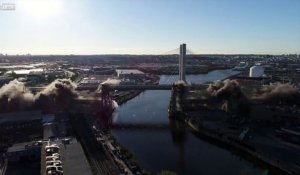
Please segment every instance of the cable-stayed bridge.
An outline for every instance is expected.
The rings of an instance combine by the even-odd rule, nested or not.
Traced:
[[[180,54],[180,47],[178,48],[176,48],[163,53],[161,54],[164,55],[176,55]],[[186,55],[195,55],[196,53],[190,49],[187,48],[186,51]]]
[[[113,90],[171,90],[177,84],[184,84],[185,86],[189,86],[189,88],[204,88],[208,86],[206,85],[188,85],[186,79],[185,75],[186,63],[186,55],[188,54],[192,54],[194,53],[187,49],[186,44],[181,44],[179,48],[174,49],[167,52],[164,54],[179,54],[179,68],[178,66],[179,72],[179,76],[175,84],[173,80],[167,80],[168,84],[148,85],[120,85],[104,84],[99,87],[98,90],[103,92],[107,92]],[[172,84],[169,82],[173,82]]]

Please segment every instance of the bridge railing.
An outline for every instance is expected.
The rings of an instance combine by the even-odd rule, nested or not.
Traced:
[[[113,85],[105,84],[101,86],[101,89],[104,89],[109,91],[116,90],[170,90],[174,87],[176,87],[176,85]],[[187,85],[187,88],[192,89],[201,89],[206,88],[209,86],[206,84],[200,84],[198,85],[195,84],[191,85]]]
[[[105,89],[110,91],[113,90],[171,90],[173,85],[102,85],[101,89]]]

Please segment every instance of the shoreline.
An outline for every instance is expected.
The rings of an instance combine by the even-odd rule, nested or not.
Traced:
[[[141,93],[144,91],[137,91],[135,90],[133,91],[128,92],[128,94],[125,94],[125,95],[114,98],[113,100],[115,100],[119,106],[122,105],[128,101],[136,97]]]
[[[163,75],[177,75],[179,74],[177,66],[169,66],[171,67],[166,67],[154,69],[146,70],[148,69],[138,69],[146,73],[158,75],[158,76]],[[230,69],[230,67],[200,67],[202,68],[194,67],[188,67],[190,68],[186,69],[186,75],[193,75],[202,74],[206,74],[212,71],[219,70],[220,70]]]
[[[113,100],[115,100],[119,106],[136,97],[145,90],[132,90],[128,91],[124,91],[121,93],[126,93],[120,96],[114,97]],[[154,75],[151,80],[150,85],[155,85],[159,84],[160,78],[160,76],[158,75]]]
[[[208,142],[221,147],[232,152],[234,152],[246,160],[254,164],[254,165],[258,165],[262,167],[268,167],[273,172],[271,173],[279,174],[294,175],[297,173],[290,170],[289,170],[283,165],[278,162],[274,161],[270,158],[265,157],[265,156],[260,153],[255,151],[255,148],[252,147],[247,145],[243,144],[243,142],[237,140],[226,136],[225,134],[218,133],[214,133],[206,129],[199,126],[195,123],[192,122],[191,119],[179,119],[179,120],[184,122],[191,129],[192,133],[196,135],[198,137],[200,137]]]
[[[190,118],[186,114],[182,113],[178,115],[173,119],[183,122],[188,126],[190,132],[196,136],[200,139],[212,144],[220,147],[236,155],[249,162],[255,166],[258,166],[262,168],[267,168],[272,174],[285,175],[294,175],[297,174],[285,166],[284,162],[277,162],[271,158],[266,156],[261,152],[257,152],[254,147],[247,145],[241,141],[239,141],[236,139],[228,137],[226,134],[216,133],[201,127],[195,123],[191,122]],[[141,91],[132,91],[125,95],[121,97],[115,99],[119,106],[134,98],[140,94],[143,90]],[[235,74],[231,76],[236,76]],[[122,146],[119,142],[118,144]]]

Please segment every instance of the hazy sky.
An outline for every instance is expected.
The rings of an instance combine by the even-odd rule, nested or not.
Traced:
[[[162,54],[177,47],[183,42],[187,43],[189,49],[199,54],[212,53],[266,53],[271,54],[294,53],[300,54],[300,0],[92,0],[0,0],[0,30],[0,53],[17,54],[117,54],[121,53],[138,54]],[[12,11],[3,11],[3,3],[14,3],[16,9]]]

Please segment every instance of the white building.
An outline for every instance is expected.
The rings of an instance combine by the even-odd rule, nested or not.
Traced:
[[[123,79],[141,79],[145,77],[145,73],[136,69],[116,69],[116,71],[118,78]]]
[[[40,75],[44,73],[44,70],[40,68],[35,68],[37,69],[26,69],[12,70],[5,72],[7,73],[4,73],[8,75],[13,73],[13,72],[18,75],[21,76],[29,75],[30,74],[34,74],[38,75],[38,74]]]
[[[264,74],[264,68],[261,66],[253,66],[250,68],[249,77],[262,77]]]
[[[117,79],[112,79],[108,78],[107,80],[100,84],[104,85],[106,84],[109,85],[119,85],[121,82],[121,80]]]

